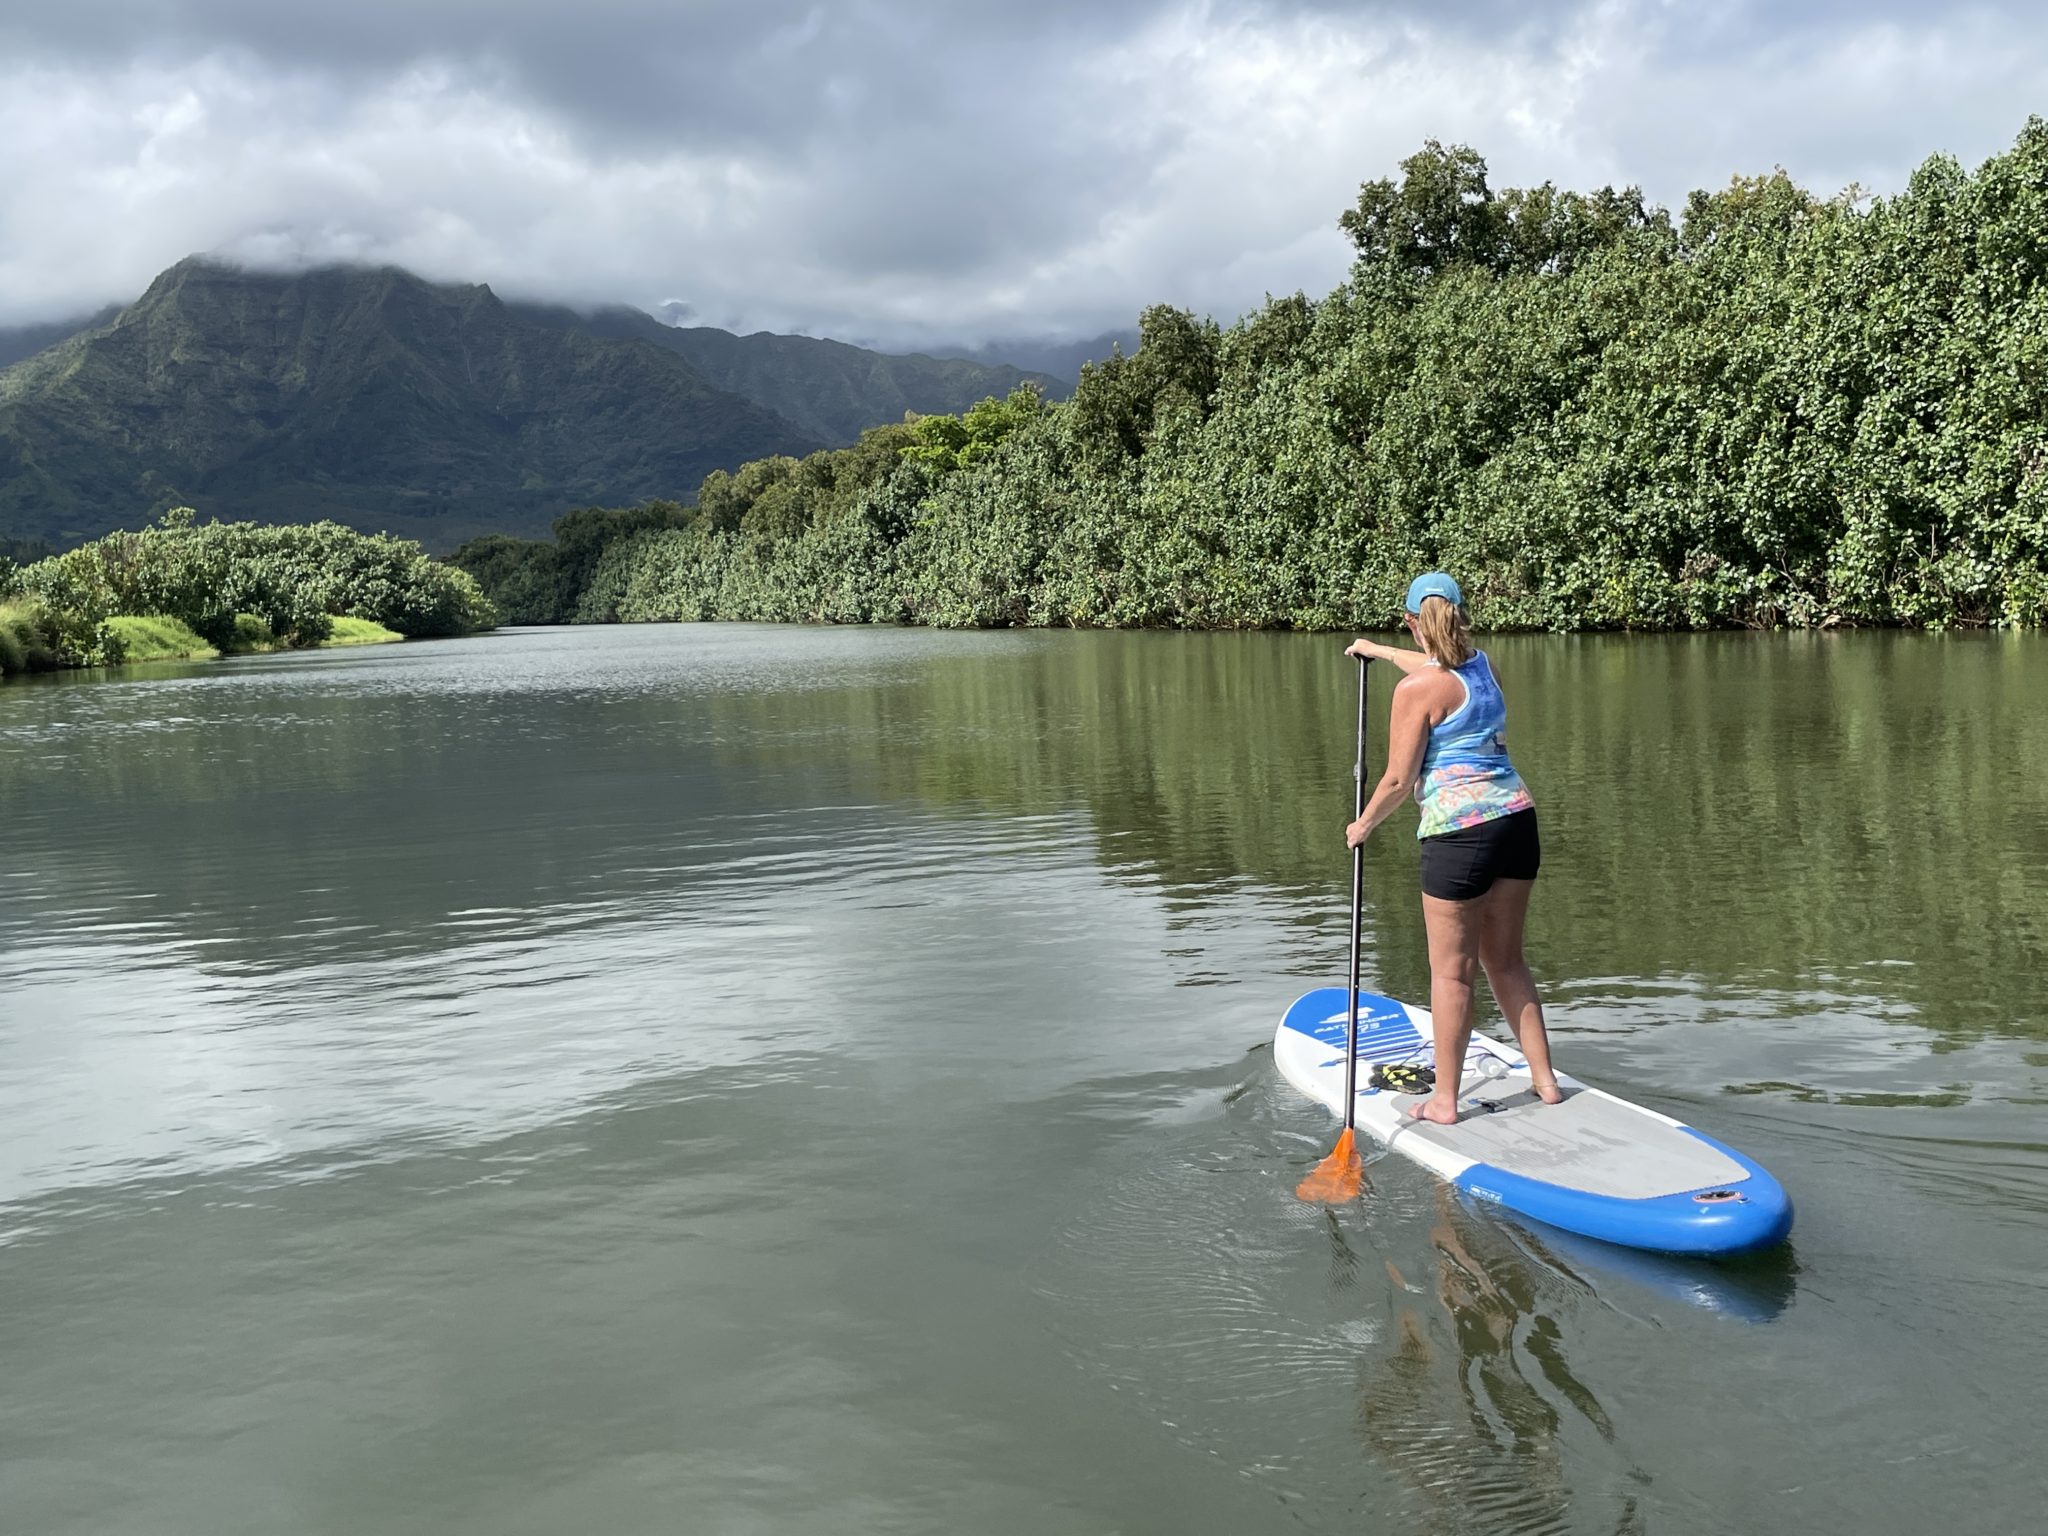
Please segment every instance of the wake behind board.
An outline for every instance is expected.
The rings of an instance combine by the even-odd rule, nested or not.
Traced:
[[[1792,1223],[1791,1203],[1777,1180],[1751,1160],[1680,1122],[1558,1074],[1564,1102],[1549,1107],[1536,1098],[1520,1051],[1475,1032],[1464,1063],[1459,1122],[1451,1127],[1413,1120],[1407,1110],[1427,1096],[1369,1086],[1375,1065],[1433,1065],[1430,1013],[1392,999],[1360,992],[1356,1126],[1470,1194],[1563,1229],[1627,1246],[1689,1256],[1731,1254],[1769,1246],[1784,1238]],[[1342,1115],[1348,994],[1339,987],[1308,992],[1290,1007],[1275,1036],[1275,1061],[1291,1085]]]

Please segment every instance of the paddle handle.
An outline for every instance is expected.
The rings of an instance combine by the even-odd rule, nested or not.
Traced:
[[[1347,1130],[1355,1128],[1359,996],[1362,931],[1363,843],[1353,847],[1349,960],[1348,1015],[1343,1124]],[[1357,709],[1356,754],[1354,765],[1354,821],[1363,815],[1366,796],[1365,787],[1368,657],[1359,656],[1357,671]]]

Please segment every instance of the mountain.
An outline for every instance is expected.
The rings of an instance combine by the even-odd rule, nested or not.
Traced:
[[[1026,382],[1057,398],[1070,392],[1071,385],[1045,374],[967,360],[883,353],[832,340],[760,332],[742,336],[719,328],[675,326],[631,308],[607,308],[587,316],[564,310],[534,311],[598,335],[643,341],[672,350],[715,386],[774,411],[828,444],[850,444],[868,427],[901,419],[905,413],[958,414],[988,396],[1002,397]]]
[[[482,531],[536,532],[571,505],[692,496],[705,473],[773,453],[807,453],[825,440],[759,404],[709,383],[674,347],[540,321],[481,286],[437,286],[395,269],[327,268],[289,275],[253,273],[194,258],[177,264],[121,313],[0,372],[0,536],[69,542],[146,520],[170,505],[190,502],[206,516],[300,522],[324,518],[406,534],[443,548]]]
[[[0,327],[0,369],[4,369],[80,332],[107,324],[119,313],[122,305],[111,305],[96,314],[76,317],[66,320],[13,327]]]
[[[290,275],[257,273],[193,257],[164,272],[135,304],[82,321],[0,332],[14,364],[0,369],[0,537],[70,543],[189,502],[205,516],[299,522],[329,517],[363,529],[388,529],[444,549],[482,532],[537,533],[571,506],[691,498],[705,473],[760,457],[852,442],[865,428],[916,413],[956,412],[1027,382],[1061,393],[1057,380],[1006,366],[879,353],[827,340],[671,326],[638,310],[611,307],[593,314],[500,300],[487,286],[435,285],[396,269],[324,268]]]
[[[989,366],[1012,366],[1035,371],[1059,382],[1061,394],[1072,392],[1084,363],[1105,360],[1118,350],[1128,356],[1138,351],[1139,333],[1135,328],[1077,341],[1053,339],[1014,339],[988,342],[977,346],[944,346],[933,349],[936,357],[962,360]]]

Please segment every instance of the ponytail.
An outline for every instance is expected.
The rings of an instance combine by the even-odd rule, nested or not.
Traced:
[[[1443,667],[1456,668],[1471,660],[1475,653],[1463,609],[1439,594],[1423,597],[1416,618],[1419,636],[1427,653]]]

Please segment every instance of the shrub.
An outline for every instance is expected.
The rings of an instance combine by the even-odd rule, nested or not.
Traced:
[[[267,622],[260,616],[245,612],[234,615],[232,640],[227,649],[232,652],[253,652],[273,649],[276,644],[276,636]]]
[[[123,615],[107,619],[107,628],[119,638],[123,660],[127,662],[170,660],[209,659],[217,655],[219,650],[178,619],[162,616],[143,616]]]
[[[39,644],[40,638],[28,621],[26,612],[0,606],[0,676],[18,674],[30,670],[31,646]]]
[[[0,672],[39,671],[74,665],[105,664],[121,660],[120,639],[101,625],[68,627],[41,601],[18,598],[0,602]]]
[[[122,640],[106,623],[114,614],[146,614],[175,619],[217,650],[245,649],[254,644],[318,645],[331,635],[334,614],[364,619],[408,636],[459,635],[495,625],[496,615],[469,574],[430,559],[417,544],[383,535],[365,535],[331,522],[299,527],[241,523],[194,526],[188,509],[177,509],[155,528],[113,534],[26,567],[16,578],[44,616],[44,627],[65,665],[118,661]]]

